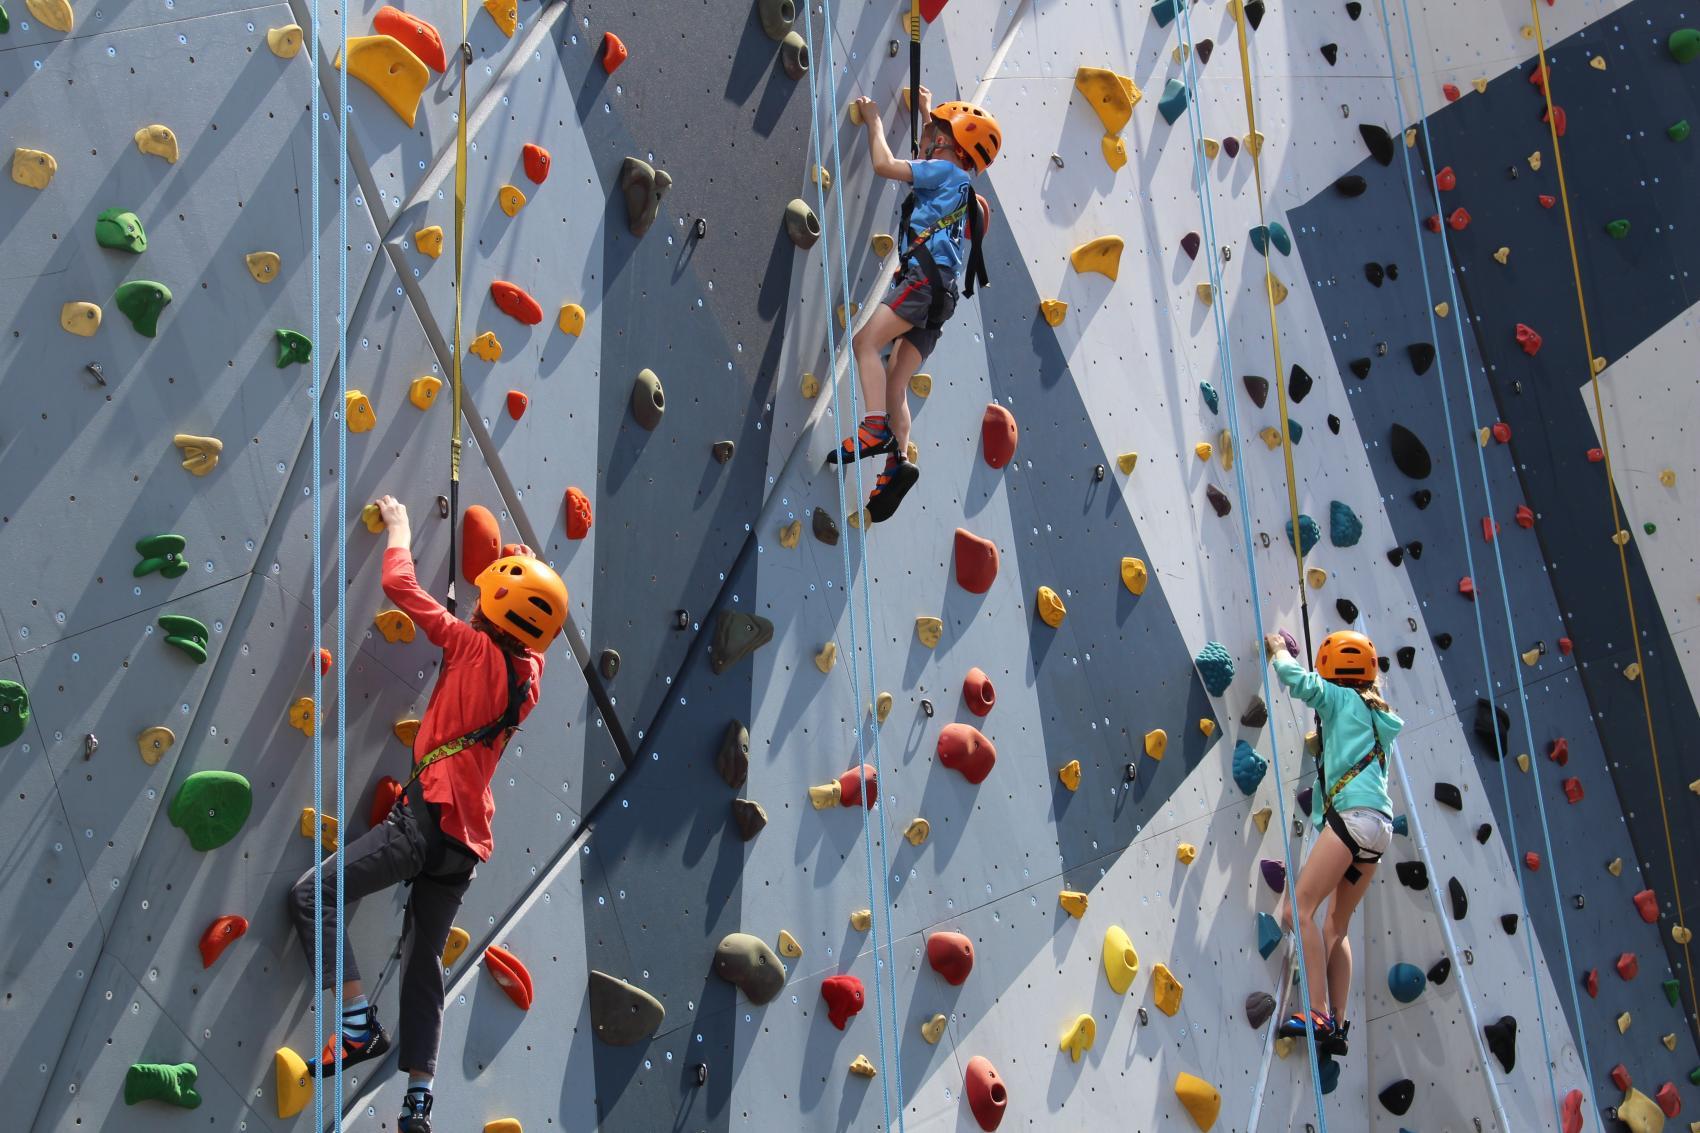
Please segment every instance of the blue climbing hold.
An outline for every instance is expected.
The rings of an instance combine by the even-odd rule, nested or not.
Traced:
[[[1363,533],[1363,524],[1352,509],[1342,501],[1335,500],[1330,503],[1330,535],[1332,544],[1336,547],[1345,548],[1352,547],[1358,543]]]
[[[1250,238],[1256,250],[1266,256],[1271,245],[1284,256],[1290,254],[1292,246],[1290,236],[1279,222],[1272,222],[1267,225],[1260,225],[1251,229]]]
[[[1159,27],[1165,27],[1174,20],[1178,12],[1181,0],[1157,0],[1152,9],[1153,15]]]
[[[1401,1003],[1411,1003],[1421,995],[1426,986],[1426,977],[1421,969],[1412,964],[1401,962],[1392,966],[1388,975],[1388,983],[1390,992],[1395,999]]]
[[[1258,950],[1264,959],[1269,958],[1280,944],[1283,935],[1275,918],[1269,913],[1259,911],[1258,916]]]
[[[1320,529],[1314,520],[1306,514],[1301,514],[1298,518],[1299,542],[1299,554],[1306,557],[1320,539]],[[1288,520],[1286,528],[1290,546],[1293,540],[1293,520]]]
[[[1221,696],[1232,682],[1235,672],[1233,659],[1226,649],[1219,643],[1213,641],[1206,644],[1195,659],[1195,664],[1207,689],[1212,696]]]
[[[1200,388],[1201,395],[1213,414],[1219,413],[1219,395],[1211,383],[1207,381],[1200,381]]]
[[[1185,111],[1188,101],[1187,87],[1179,80],[1170,78],[1158,103],[1159,112],[1168,124],[1173,125]]]
[[[1400,814],[1393,819],[1393,829],[1395,834],[1399,836],[1409,836],[1409,827],[1408,816],[1404,814]]]
[[[1236,745],[1233,758],[1232,773],[1236,785],[1247,795],[1252,795],[1267,773],[1268,763],[1249,743],[1242,739]]]
[[[1327,1095],[1331,1094],[1337,1086],[1340,1078],[1341,1068],[1340,1064],[1332,1058],[1325,1058],[1318,1063],[1318,1078],[1322,1094]]]
[[[1300,443],[1303,433],[1303,426],[1296,420],[1289,418],[1288,423],[1288,431],[1291,442],[1296,445]]]

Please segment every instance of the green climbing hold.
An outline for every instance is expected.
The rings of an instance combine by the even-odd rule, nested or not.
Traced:
[[[184,830],[193,848],[199,851],[212,850],[228,842],[239,830],[251,812],[252,793],[249,781],[240,774],[226,771],[202,771],[190,775],[180,787],[169,809],[168,816],[172,824]]]
[[[10,31],[10,24],[9,15],[3,4],[0,4],[0,34],[4,34]]]
[[[732,611],[723,611],[719,616],[711,648],[712,669],[715,674],[719,674],[773,639],[774,627],[771,621],[761,616]]]
[[[1299,542],[1298,550],[1301,557],[1308,555],[1320,538],[1320,529],[1314,519],[1306,514],[1301,514],[1298,518]],[[1293,542],[1293,521],[1289,520],[1286,525],[1289,545]]]
[[[1201,395],[1213,414],[1219,413],[1219,395],[1211,383],[1207,381],[1200,381],[1200,388]]]
[[[30,707],[27,689],[21,684],[7,680],[0,680],[0,747],[8,746],[21,736],[30,718]]]
[[[1662,988],[1668,1000],[1672,1006],[1678,1006],[1680,999],[1680,985],[1675,978],[1663,981]]]
[[[1626,238],[1630,230],[1630,220],[1620,218],[1607,223],[1605,227],[1606,231],[1612,238],[1621,240]]]
[[[1356,545],[1363,534],[1363,524],[1351,507],[1338,499],[1330,502],[1330,534],[1331,542],[1335,547],[1346,548]]]
[[[208,653],[208,632],[206,626],[195,618],[170,614],[159,617],[159,625],[167,632],[166,643],[178,648],[194,659],[198,665],[206,662]]]
[[[1685,64],[1695,59],[1700,53],[1700,32],[1692,28],[1681,28],[1671,33],[1667,42],[1668,49],[1674,60],[1680,64]]]
[[[139,333],[150,338],[155,336],[160,315],[172,299],[172,292],[164,285],[155,281],[140,280],[127,282],[119,286],[115,294],[115,302],[118,308],[130,321],[134,329]]]
[[[1644,523],[1644,532],[1648,535],[1655,534],[1657,529],[1656,524],[1650,521]]]
[[[186,539],[180,535],[168,533],[144,538],[136,543],[136,552],[143,557],[133,569],[133,577],[140,578],[156,571],[166,578],[178,578],[188,571],[188,565],[181,555],[186,546]]]
[[[1169,79],[1158,103],[1159,112],[1168,124],[1173,125],[1185,111],[1188,101],[1187,87],[1179,79]]]
[[[277,354],[277,368],[283,368],[293,363],[306,364],[311,360],[312,348],[312,341],[302,333],[284,328],[276,330]]]
[[[133,1105],[143,1101],[158,1101],[188,1109],[198,1108],[201,1103],[201,1096],[194,1088],[199,1071],[193,1063],[165,1064],[151,1064],[139,1063],[130,1065],[126,1074],[124,1089],[125,1105]]]
[[[140,220],[132,211],[115,207],[104,210],[98,215],[96,223],[96,239],[100,246],[139,254],[147,250],[147,236]]]
[[[1667,128],[1667,136],[1674,142],[1680,142],[1686,140],[1692,131],[1688,120],[1683,119]]]

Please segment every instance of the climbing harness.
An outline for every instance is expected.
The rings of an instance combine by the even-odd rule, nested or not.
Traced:
[[[954,285],[947,279],[927,246],[933,237],[966,219],[970,245],[963,296],[972,297],[977,284],[988,283],[981,244],[985,225],[977,196],[971,193],[973,210],[965,203],[919,232],[912,230],[912,216],[917,202],[912,191],[903,202],[900,222],[901,230],[911,235],[911,241],[901,252],[893,278],[894,284],[901,282],[909,262],[913,261],[928,282],[932,296],[927,315],[926,330],[940,330],[946,321],[945,302]]]
[[[1368,851],[1355,839],[1336,807],[1336,801],[1347,785],[1372,765],[1378,765],[1385,774],[1387,760],[1376,723],[1375,710],[1368,703],[1364,690],[1356,690],[1369,714],[1374,741],[1372,749],[1342,774],[1334,784],[1328,785],[1324,761],[1325,739],[1321,717],[1317,717],[1317,740],[1315,759],[1319,783],[1323,788],[1323,817],[1328,826],[1352,853],[1352,862],[1343,873],[1347,882],[1355,884],[1363,878],[1359,865],[1377,864],[1384,853]]]
[[[416,761],[411,776],[402,789],[403,793],[419,780],[427,768],[471,748],[487,744],[500,748],[519,728],[520,714],[532,687],[532,677],[519,678],[514,657],[504,649],[503,654],[507,675],[506,703],[503,712],[493,721],[438,746]]]

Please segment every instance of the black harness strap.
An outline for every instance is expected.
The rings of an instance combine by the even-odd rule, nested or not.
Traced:
[[[927,330],[938,330],[944,325],[944,297],[951,285],[926,245],[934,236],[966,218],[970,240],[970,252],[965,268],[964,296],[972,297],[976,287],[989,283],[982,248],[983,226],[977,196],[972,198],[973,208],[965,204],[941,218],[926,229],[916,232],[912,229],[912,217],[917,201],[912,191],[903,202],[900,221],[903,231],[911,236],[910,242],[900,255],[894,279],[900,279],[908,262],[914,260],[933,291],[927,318]]]
[[[1351,767],[1331,786],[1327,782],[1324,760],[1324,735],[1320,714],[1317,718],[1318,743],[1315,756],[1319,783],[1323,788],[1323,817],[1328,826],[1353,854],[1353,864],[1349,865],[1344,874],[1346,881],[1356,884],[1363,876],[1358,864],[1374,864],[1381,860],[1383,853],[1367,851],[1355,839],[1335,806],[1335,801],[1351,781],[1373,764],[1378,764],[1385,773],[1386,757],[1375,718],[1375,711],[1365,700],[1364,705],[1369,714],[1374,742],[1373,749]],[[1357,693],[1362,700],[1364,694],[1361,690]]]
[[[417,762],[403,792],[417,782],[428,767],[470,748],[499,740],[504,743],[519,727],[520,713],[528,696],[532,683],[532,678],[519,679],[513,656],[504,650],[503,655],[507,672],[507,701],[502,715],[485,725],[437,747]]]

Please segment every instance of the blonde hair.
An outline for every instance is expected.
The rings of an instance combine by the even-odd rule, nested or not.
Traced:
[[[1366,684],[1339,680],[1330,682],[1355,690],[1369,707],[1375,711],[1391,712],[1391,706],[1384,697],[1382,681],[1380,675]]]

